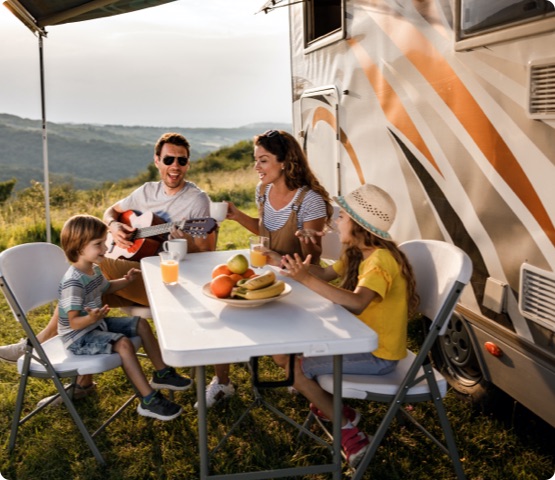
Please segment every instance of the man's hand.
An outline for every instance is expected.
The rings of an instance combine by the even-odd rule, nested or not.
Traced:
[[[137,229],[121,222],[112,222],[109,228],[112,235],[114,241],[117,246],[121,248],[126,249],[133,245],[131,238],[132,233]]]

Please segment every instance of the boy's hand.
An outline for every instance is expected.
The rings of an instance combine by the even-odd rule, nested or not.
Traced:
[[[130,281],[130,282],[135,280],[137,276],[141,274],[141,270],[136,268],[131,268],[123,277],[125,280]]]
[[[281,273],[296,280],[297,281],[302,282],[309,274],[309,270],[311,258],[310,254],[306,257],[304,261],[302,259],[299,255],[295,253],[293,258],[291,255],[287,255],[283,256],[281,261],[283,270],[282,269]]]
[[[110,310],[110,308],[107,304],[102,307],[93,309],[89,307],[85,307],[85,309],[89,315],[91,319],[95,322],[96,322],[104,318]]]

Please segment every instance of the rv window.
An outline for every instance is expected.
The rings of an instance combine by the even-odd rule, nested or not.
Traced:
[[[344,0],[311,0],[304,3],[305,33],[305,48],[312,50],[344,38]]]
[[[461,0],[460,7],[460,31],[462,38],[486,32],[494,28],[506,27],[544,17],[552,15],[555,10],[554,3],[555,0],[491,0],[487,1],[479,0]]]

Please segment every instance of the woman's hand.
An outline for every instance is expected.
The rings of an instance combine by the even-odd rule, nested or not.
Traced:
[[[307,244],[311,243],[313,244],[317,244],[317,238],[323,237],[327,232],[326,230],[320,231],[312,229],[304,228],[306,229],[300,229],[295,232],[295,236],[298,237],[301,242]]]
[[[232,202],[228,201],[227,202],[228,208],[227,210],[226,219],[231,220],[238,221],[238,217],[241,212],[240,211]]]
[[[311,254],[307,255],[304,261],[302,259],[299,255],[295,253],[294,256],[288,255],[284,255],[281,259],[281,263],[283,269],[281,273],[298,281],[302,283],[305,278],[309,275],[309,270],[311,263]]]

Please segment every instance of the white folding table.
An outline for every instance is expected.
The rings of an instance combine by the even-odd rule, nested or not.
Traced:
[[[343,354],[372,351],[378,346],[375,332],[342,307],[334,304],[294,281],[278,273],[278,277],[291,285],[292,292],[283,298],[257,307],[239,308],[208,297],[202,291],[204,285],[210,282],[213,267],[226,261],[232,254],[241,253],[248,257],[248,251],[207,252],[190,254],[179,265],[179,284],[172,286],[162,284],[158,257],[148,257],[141,260],[142,273],[164,361],[173,367],[196,367],[199,425],[200,478],[271,478],[327,472],[333,472],[334,479],[341,479],[340,421],[341,415],[341,359]],[[209,460],[207,446],[207,435],[205,387],[205,365],[247,362],[253,357],[268,355],[301,353],[307,356],[334,355],[334,373],[336,380],[334,384],[334,429],[333,464],[319,465],[261,472],[224,475],[209,475]]]

